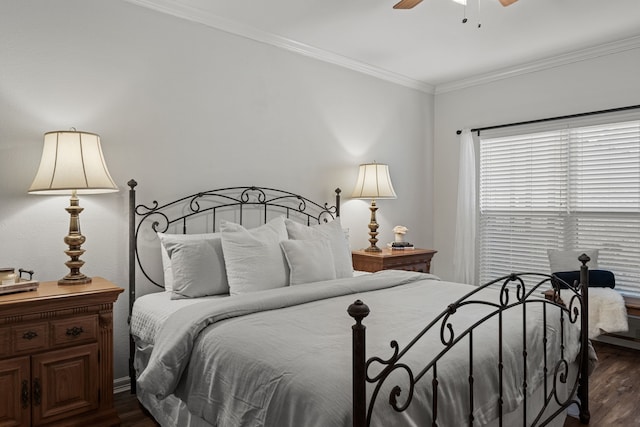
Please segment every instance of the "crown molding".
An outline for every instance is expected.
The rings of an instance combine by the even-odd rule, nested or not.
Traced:
[[[130,3],[166,14],[201,24],[215,29],[280,48],[352,70],[429,94],[440,94],[540,71],[629,50],[640,48],[640,35],[626,39],[522,64],[474,76],[436,85],[417,80],[327,51],[267,32],[233,21],[225,19],[200,9],[189,6],[179,0],[124,0]]]
[[[505,68],[492,72],[450,82],[437,85],[435,89],[435,95],[497,81],[500,80],[570,64],[626,51],[640,48],[640,36],[635,36],[630,38],[576,51],[570,53],[547,58],[512,67]]]
[[[229,33],[274,46],[319,60],[349,69],[387,81],[430,94],[435,94],[435,86],[421,81],[417,80],[330,52],[270,33],[233,21],[225,19],[202,10],[186,5],[179,0],[124,0],[133,4],[201,24]]]

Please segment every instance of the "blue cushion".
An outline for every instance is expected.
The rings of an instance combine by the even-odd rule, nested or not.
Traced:
[[[615,276],[611,271],[605,270],[589,270],[589,287],[604,287],[615,288]],[[576,280],[579,284],[580,276],[580,271],[568,271],[566,272],[556,272],[554,275],[569,285],[573,285]],[[561,287],[565,287],[561,282]]]

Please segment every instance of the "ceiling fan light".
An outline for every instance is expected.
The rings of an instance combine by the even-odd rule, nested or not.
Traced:
[[[451,0],[462,5],[466,6],[467,2],[467,0]]]

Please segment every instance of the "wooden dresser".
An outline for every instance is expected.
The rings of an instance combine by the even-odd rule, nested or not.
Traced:
[[[429,249],[417,249],[394,250],[386,248],[379,252],[369,252],[362,250],[352,251],[352,257],[354,270],[370,272],[374,272],[387,269],[394,269],[415,271],[429,273],[431,261],[434,255],[437,251]]]
[[[123,289],[102,278],[94,278],[91,284],[58,286],[57,282],[42,282],[37,290],[4,295],[0,295],[0,397],[0,427],[17,426],[83,426],[100,427],[121,425],[113,405],[113,304]]]

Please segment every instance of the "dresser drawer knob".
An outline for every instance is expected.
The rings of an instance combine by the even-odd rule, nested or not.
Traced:
[[[36,332],[32,331],[28,331],[23,334],[23,339],[31,340],[37,337],[38,335]]]
[[[84,331],[82,327],[78,327],[74,326],[75,327],[69,328],[66,330],[66,334],[67,336],[76,337],[83,333]]]

